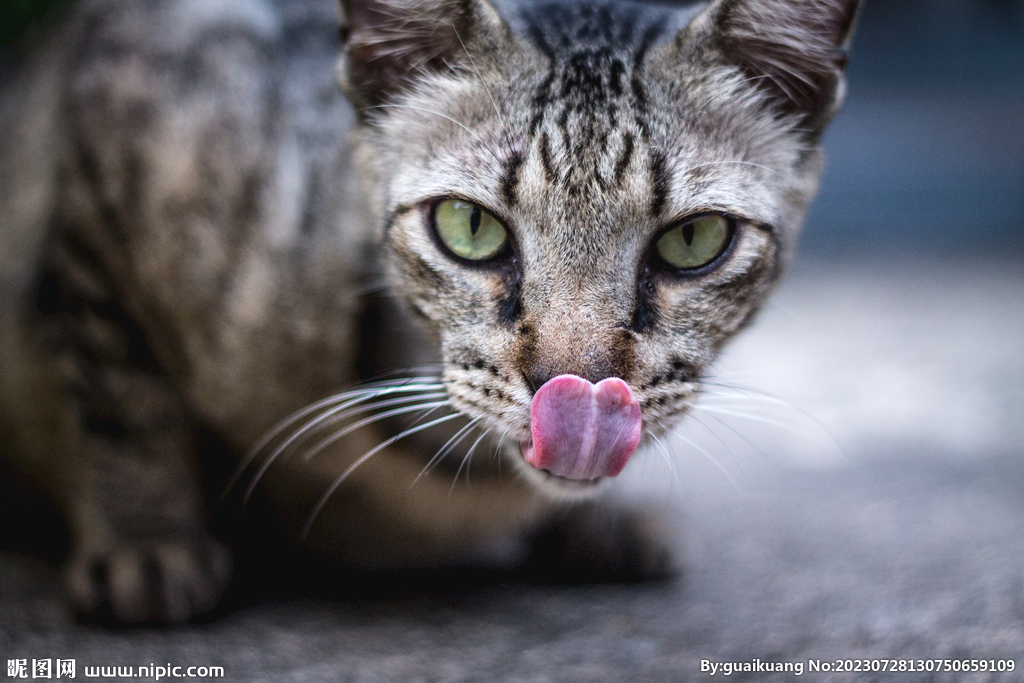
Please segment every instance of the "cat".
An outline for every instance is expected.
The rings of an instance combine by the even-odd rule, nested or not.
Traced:
[[[496,5],[487,0],[80,0],[63,18],[8,50],[0,107],[0,219],[3,225],[0,403],[5,460],[52,495],[65,514],[71,540],[66,572],[69,601],[80,614],[126,622],[182,622],[215,608],[232,576],[231,551],[207,530],[218,488],[238,507],[261,504],[299,544],[356,568],[520,566],[544,548],[558,563],[614,578],[648,578],[670,574],[677,564],[655,516],[642,509],[620,509],[601,492],[654,439],[677,425],[700,394],[702,377],[724,344],[751,320],[781,275],[822,170],[821,134],[844,96],[843,70],[859,0],[722,0],[679,6],[590,1]]]

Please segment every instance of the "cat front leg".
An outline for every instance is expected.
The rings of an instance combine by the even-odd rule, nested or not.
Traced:
[[[231,576],[231,557],[225,547],[206,532],[195,474],[186,456],[191,444],[182,431],[159,421],[150,427],[149,433],[113,434],[82,429],[75,444],[76,478],[68,491],[72,537],[72,551],[65,573],[72,605],[80,615],[129,623],[181,623],[216,606]]]
[[[64,243],[57,243],[45,267],[37,297],[36,326],[39,348],[46,349],[42,364],[51,368],[53,379],[48,401],[57,433],[48,457],[67,516],[71,544],[65,575],[72,605],[82,616],[126,623],[179,623],[215,607],[231,576],[230,553],[206,531],[203,500],[194,456],[195,440],[185,405],[151,349],[151,339],[135,321],[134,307],[103,282],[113,277],[98,259],[72,258],[76,253]]]
[[[181,623],[216,606],[231,576],[230,552],[206,531],[198,481],[191,457],[193,441],[172,395],[155,379],[139,371],[93,368],[101,375],[91,393],[78,398],[65,447],[71,460],[74,479],[65,483],[73,544],[65,575],[73,607],[82,615],[126,623]]]

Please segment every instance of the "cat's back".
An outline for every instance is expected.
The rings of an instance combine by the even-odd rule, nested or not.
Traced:
[[[158,156],[171,157],[182,175],[202,175],[202,165],[239,164],[247,146],[262,154],[264,167],[276,163],[267,144],[289,138],[315,159],[342,153],[354,117],[333,76],[337,48],[336,9],[330,0],[80,0],[0,51],[0,122],[5,133],[0,139],[0,213],[3,224],[0,270],[5,285],[29,268],[41,234],[51,227],[54,206],[67,189],[62,183],[75,176],[90,175],[98,195],[112,204],[126,203],[146,193],[140,177]],[[220,142],[234,137],[231,150]]]
[[[367,237],[356,203],[348,135],[356,116],[336,83],[337,11],[332,0],[78,0],[70,9],[5,51],[0,66],[0,120],[6,133],[0,141],[0,339],[0,401],[9,415],[22,398],[10,379],[34,364],[25,355],[24,329],[37,321],[48,273],[57,272],[81,297],[100,296],[114,300],[154,346],[167,374],[173,378],[210,423],[238,423],[252,397],[238,394],[242,387],[265,392],[291,356],[282,349],[300,347],[291,336],[328,314],[344,320],[349,304],[325,303],[305,295],[315,282],[336,279],[338,270],[354,277]],[[333,339],[308,339],[309,345],[330,349],[348,343],[335,332]],[[234,378],[230,388],[217,376]]]

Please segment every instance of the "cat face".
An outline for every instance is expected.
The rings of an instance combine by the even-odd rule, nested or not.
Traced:
[[[379,218],[391,285],[436,335],[444,364],[443,377],[452,405],[511,442],[510,456],[521,464],[536,435],[536,393],[556,376],[571,375],[595,384],[607,378],[622,379],[641,414],[643,436],[656,436],[675,426],[695,400],[701,378],[723,344],[751,319],[776,280],[816,186],[821,163],[815,141],[841,94],[839,47],[845,42],[856,4],[751,0],[670,12],[635,6],[557,5],[525,8],[514,31],[486,4],[451,1],[418,6],[418,25],[380,19],[396,16],[397,6],[371,19],[350,11],[343,31],[348,47],[342,79],[363,113],[360,149]],[[563,494],[591,490],[600,477],[564,477],[524,465],[531,478]],[[833,27],[833,35],[786,54],[801,23]]]

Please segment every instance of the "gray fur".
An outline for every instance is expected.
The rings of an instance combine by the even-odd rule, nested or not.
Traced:
[[[311,547],[362,567],[523,562],[528,543],[566,503],[599,488],[560,480],[524,465],[517,444],[529,434],[530,398],[546,379],[562,373],[626,379],[642,405],[645,435],[656,436],[675,426],[698,395],[702,375],[723,344],[752,318],[780,274],[817,183],[822,157],[815,140],[841,98],[841,58],[857,3],[819,0],[727,0],[675,10],[629,4],[492,7],[483,0],[354,0],[341,2],[342,60],[335,70],[337,11],[326,0],[153,0],[84,0],[49,36],[25,42],[3,90],[0,216],[4,217],[1,415],[23,468],[52,486],[73,530],[68,582],[75,605],[89,615],[108,609],[120,621],[182,620],[214,606],[231,573],[228,552],[208,534],[194,456],[200,433],[214,433],[224,448],[202,457],[236,466],[235,489],[256,490],[290,531]],[[419,379],[424,397],[440,392],[464,418],[390,442],[409,423],[387,419],[351,432],[306,462],[319,440],[361,417],[332,422],[324,407],[298,417],[302,408],[388,370],[437,363],[443,388]],[[512,232],[512,254],[482,267],[462,264],[441,250],[428,228],[430,203],[459,196],[491,210]],[[733,244],[713,266],[691,275],[666,272],[651,260],[652,239],[675,221],[710,211],[735,219]],[[562,518],[572,548],[591,537],[595,550],[583,563],[646,577],[666,571],[665,556],[641,514],[602,537],[593,519]],[[452,436],[463,438],[438,466],[432,459]],[[494,448],[524,476],[501,475]],[[451,485],[468,461],[474,486]]]

